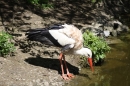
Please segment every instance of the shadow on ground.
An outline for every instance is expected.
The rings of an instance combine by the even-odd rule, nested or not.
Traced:
[[[32,65],[37,66],[38,66],[50,69],[55,70],[57,70],[60,75],[61,73],[60,63],[58,59],[45,58],[39,57],[33,58],[35,57],[30,57],[26,59],[25,58],[25,62],[26,62]],[[70,72],[74,74],[75,75],[79,74],[79,70],[78,67],[76,67],[67,62],[66,62]],[[65,72],[66,74],[66,71]]]

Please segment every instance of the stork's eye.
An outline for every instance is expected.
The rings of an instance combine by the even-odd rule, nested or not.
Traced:
[[[88,55],[87,53],[88,57],[90,57],[89,53]]]

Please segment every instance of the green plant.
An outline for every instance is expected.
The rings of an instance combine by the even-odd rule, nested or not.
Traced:
[[[92,50],[94,61],[96,64],[99,60],[100,59],[104,59],[106,55],[105,55],[109,50],[110,52],[110,47],[108,45],[105,41],[105,40],[94,35],[93,34],[92,32],[87,31],[83,33],[84,42],[84,46],[90,48]]]
[[[91,0],[92,3],[95,3],[97,1],[95,0]]]
[[[7,55],[15,50],[14,44],[9,41],[12,39],[12,36],[7,33],[2,31],[1,33],[0,31],[0,56],[4,56]]]
[[[49,3],[49,0],[27,0],[28,2],[29,3],[30,3],[38,7],[45,8],[43,9],[49,8],[53,8],[53,5]]]

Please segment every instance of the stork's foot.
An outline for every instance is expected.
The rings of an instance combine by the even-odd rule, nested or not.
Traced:
[[[74,75],[70,73],[66,74],[62,74],[62,78],[65,80],[71,80],[69,79],[74,78]]]
[[[62,78],[65,80],[69,80],[69,76],[68,78],[66,74],[62,74]]]
[[[74,78],[74,75],[70,73],[68,73],[67,76],[69,78]]]

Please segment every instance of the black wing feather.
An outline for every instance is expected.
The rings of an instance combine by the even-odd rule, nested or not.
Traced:
[[[28,39],[32,41],[38,41],[44,44],[51,45],[59,47],[62,47],[58,42],[57,40],[53,38],[53,37],[49,32],[49,30],[53,30],[56,29],[54,30],[65,28],[63,26],[59,25],[55,25],[53,26],[52,26],[48,28],[42,28],[32,29],[28,30],[28,32],[26,34]]]

